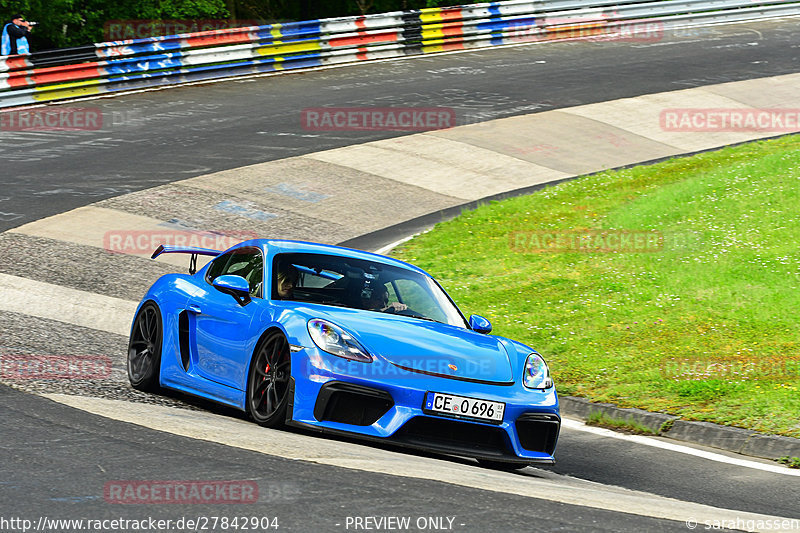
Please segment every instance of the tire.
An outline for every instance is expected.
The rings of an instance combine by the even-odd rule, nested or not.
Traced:
[[[136,316],[129,341],[127,361],[127,372],[131,386],[138,390],[150,392],[158,390],[162,347],[163,341],[163,327],[160,309],[154,302],[148,302],[141,307]]]
[[[282,426],[285,420],[289,397],[289,383],[291,375],[291,360],[289,344],[282,332],[278,331],[273,331],[260,340],[256,348],[248,375],[246,399],[246,406],[249,416],[259,425],[267,427],[277,427]]]
[[[480,459],[476,459],[481,467],[497,470],[508,471],[514,471],[521,470],[530,465],[526,463],[507,462],[490,460]]]

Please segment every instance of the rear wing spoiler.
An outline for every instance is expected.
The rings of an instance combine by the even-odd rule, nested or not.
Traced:
[[[192,247],[164,245],[159,245],[157,249],[151,254],[151,259],[155,259],[163,253],[184,253],[191,254],[189,269],[189,274],[193,276],[196,272],[196,264],[198,255],[210,256],[215,257],[223,253],[222,251],[202,248]]]

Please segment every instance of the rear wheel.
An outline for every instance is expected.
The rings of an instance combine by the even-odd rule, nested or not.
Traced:
[[[481,459],[477,460],[481,467],[497,470],[512,471],[521,470],[530,465],[526,463],[504,462],[500,461],[489,460]]]
[[[287,410],[289,391],[289,381],[291,374],[291,363],[289,343],[281,332],[275,331],[268,334],[259,342],[248,374],[247,397],[247,411],[256,423],[268,427],[277,427],[283,424]]]
[[[149,302],[141,307],[135,319],[129,342],[127,361],[127,371],[130,383],[134,388],[144,391],[152,391],[158,388],[159,380],[160,363],[163,335],[163,330],[160,310],[154,302]]]

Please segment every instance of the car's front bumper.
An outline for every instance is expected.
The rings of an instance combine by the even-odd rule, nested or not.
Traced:
[[[382,360],[371,363],[349,362],[312,348],[305,348],[292,355],[293,379],[287,423],[335,434],[349,434],[426,450],[498,461],[528,463],[552,463],[560,425],[558,401],[555,389],[535,390],[526,389],[518,382],[503,385],[464,381],[409,372]],[[427,392],[437,392],[505,403],[503,422],[495,423],[439,415],[423,411]]]

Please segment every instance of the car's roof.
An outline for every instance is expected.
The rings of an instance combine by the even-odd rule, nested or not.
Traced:
[[[389,257],[369,252],[332,245],[302,241],[271,239],[253,239],[255,240],[246,241],[237,246],[263,246],[268,252],[279,253],[312,253],[334,255],[342,257],[347,257],[369,261],[374,261],[407,269],[422,273],[428,275],[425,271],[411,264]]]

